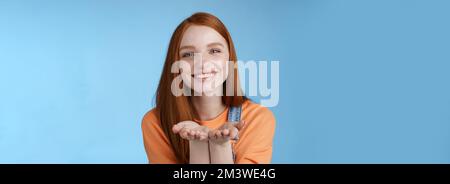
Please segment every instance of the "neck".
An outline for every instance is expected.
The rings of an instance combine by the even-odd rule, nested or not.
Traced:
[[[199,118],[199,120],[210,120],[215,118],[219,115],[225,110],[226,106],[223,104],[221,96],[192,96],[192,103],[198,114]]]

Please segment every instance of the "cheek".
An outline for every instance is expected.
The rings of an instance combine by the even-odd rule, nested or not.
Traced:
[[[193,62],[186,60],[181,60],[179,64],[181,74],[190,75],[192,74],[194,67],[194,66]]]
[[[229,53],[227,52],[220,52],[222,53],[217,53],[212,56],[214,59],[215,60],[220,61],[218,60],[223,61],[228,61],[229,59]]]
[[[227,52],[222,54],[219,56],[223,59],[221,60],[228,61],[229,61],[229,53]]]
[[[219,73],[227,73],[227,67],[228,67],[227,65],[229,61],[225,60],[219,60],[214,63],[214,64],[216,68],[217,68]]]
[[[218,54],[215,59],[217,62],[217,63],[220,67],[220,71],[226,71],[226,68],[229,62],[229,57],[228,53],[224,53],[222,54]]]
[[[220,81],[225,81],[228,77],[229,69],[230,71],[229,67],[230,61],[225,60],[220,62],[219,75],[220,76],[222,80]]]

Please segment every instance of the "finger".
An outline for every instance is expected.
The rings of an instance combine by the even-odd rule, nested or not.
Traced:
[[[216,130],[212,130],[208,132],[208,137],[211,139],[215,139],[215,134]]]
[[[207,137],[206,133],[201,133],[199,136],[199,140],[203,141],[207,139],[208,135]]]
[[[208,138],[208,133],[207,135],[206,133],[202,135],[202,140],[208,140],[209,136]]]
[[[188,139],[189,138],[186,133],[181,133],[180,136],[182,139]]]
[[[224,136],[228,136],[230,134],[230,130],[229,129],[226,129],[222,130],[222,135]]]
[[[191,139],[197,139],[197,131],[191,130],[190,133]]]
[[[217,131],[215,134],[216,138],[218,139],[222,137],[222,132],[221,131]]]
[[[186,133],[187,132],[184,132],[180,133],[181,138],[186,139],[188,139],[188,137]]]
[[[235,127],[239,130],[240,130],[244,127],[245,123],[244,119],[243,121],[242,119],[241,122],[240,120],[238,124],[237,122],[234,126]]]
[[[177,124],[176,124],[172,127],[172,131],[176,134],[179,133],[182,128],[183,127]]]
[[[185,133],[187,138],[189,138],[190,139],[192,135],[191,134],[191,130],[187,129],[186,130],[185,132],[187,133]]]
[[[200,139],[201,135],[201,132],[199,131],[195,131],[195,139]]]
[[[230,138],[235,139],[237,137],[238,133],[238,132],[237,128],[233,128],[230,132]]]
[[[206,132],[199,131],[199,139],[204,140],[208,139],[208,133]]]
[[[188,139],[188,129],[184,128],[183,127],[180,131],[180,135],[181,137],[186,139],[187,137]]]

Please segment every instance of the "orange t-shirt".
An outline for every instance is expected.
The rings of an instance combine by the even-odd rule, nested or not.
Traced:
[[[233,148],[236,155],[236,159],[235,163],[242,164],[258,163],[259,164],[267,164],[271,162],[272,152],[272,145],[275,128],[275,119],[271,111],[267,108],[248,100],[242,104],[241,120],[246,121],[244,126],[239,132],[239,140],[232,142]],[[144,144],[148,159],[150,163],[160,164],[177,163],[177,159],[168,139],[162,129],[155,109],[153,109],[146,113],[142,121],[142,127]],[[206,126],[211,129],[216,129],[223,125],[227,121],[228,111],[227,107],[222,113],[212,120],[197,122],[201,125]]]

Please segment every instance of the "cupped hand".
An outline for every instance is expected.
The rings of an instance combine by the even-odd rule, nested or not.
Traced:
[[[229,122],[225,123],[224,125],[219,128],[215,130],[210,130],[208,134],[209,140],[214,142],[220,144],[224,143],[230,140],[237,140],[238,138],[239,130],[240,130],[244,127],[245,123],[242,119],[241,121],[237,123]]]
[[[176,124],[172,127],[172,131],[176,134],[178,134],[184,139],[190,140],[191,141],[195,140],[200,141],[204,141],[208,140],[208,135],[209,131],[210,131],[208,127],[199,125],[199,124],[193,121],[183,121]]]

